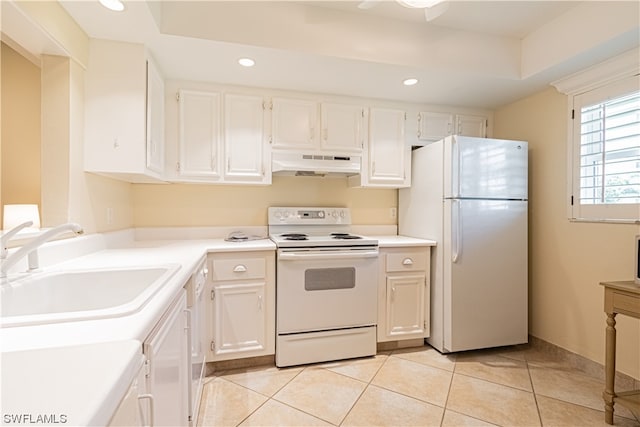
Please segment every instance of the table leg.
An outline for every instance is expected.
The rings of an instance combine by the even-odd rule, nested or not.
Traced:
[[[605,366],[605,389],[603,393],[603,397],[605,404],[605,422],[608,424],[613,424],[613,420],[615,389],[615,381],[616,345],[616,331],[615,327],[616,323],[615,317],[617,313],[607,313]]]

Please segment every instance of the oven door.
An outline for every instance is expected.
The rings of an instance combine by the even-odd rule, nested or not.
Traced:
[[[375,325],[377,317],[377,276],[378,248],[374,247],[361,249],[351,248],[293,249],[279,249],[278,254],[277,285],[277,329],[279,334],[306,332]]]

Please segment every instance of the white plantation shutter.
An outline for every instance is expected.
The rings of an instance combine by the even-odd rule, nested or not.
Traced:
[[[640,220],[640,77],[634,76],[600,88],[574,96],[573,131],[574,178],[572,205],[574,218],[601,220]]]

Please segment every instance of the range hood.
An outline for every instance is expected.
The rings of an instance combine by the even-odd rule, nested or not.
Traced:
[[[273,150],[272,155],[272,174],[277,175],[302,176],[318,176],[339,177],[350,176],[360,174],[361,162],[361,157],[356,155],[340,154],[336,155],[328,154],[306,154],[287,152],[281,152]]]

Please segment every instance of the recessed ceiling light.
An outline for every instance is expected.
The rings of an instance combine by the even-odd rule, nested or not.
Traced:
[[[414,85],[418,83],[418,79],[414,78],[408,78],[403,81],[403,84],[406,86],[410,86]]]
[[[113,11],[123,11],[124,9],[124,4],[119,0],[99,0],[100,4],[101,4],[105,7]]]
[[[238,60],[238,62],[239,64],[245,67],[251,67],[255,65],[255,61],[253,59],[249,58],[242,58]]]

